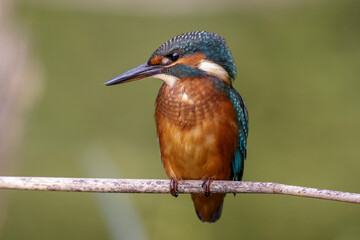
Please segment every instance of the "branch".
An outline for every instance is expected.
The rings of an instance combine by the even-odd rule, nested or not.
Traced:
[[[169,188],[170,180],[134,179],[117,179],[95,178],[59,178],[37,177],[0,177],[0,189],[34,190],[49,191],[84,192],[109,193],[170,193]],[[257,182],[213,181],[211,185],[211,193],[252,193],[275,194],[280,194],[314,198],[354,203],[360,203],[360,194],[304,187],[294,186],[268,182]],[[179,181],[178,188],[178,193],[204,193],[202,186],[203,181],[199,180],[188,180],[184,181]]]

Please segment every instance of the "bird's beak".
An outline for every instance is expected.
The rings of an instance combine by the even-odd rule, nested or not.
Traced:
[[[105,85],[108,86],[122,83],[129,82],[147,77],[149,77],[160,73],[162,69],[162,65],[149,65],[145,63],[120,75],[106,82]]]

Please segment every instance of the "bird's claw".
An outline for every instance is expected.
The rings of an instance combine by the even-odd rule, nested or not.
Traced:
[[[203,182],[202,187],[203,187],[205,196],[208,197],[210,196],[210,186],[212,182],[215,179],[208,177],[210,178],[208,178]]]
[[[173,178],[172,178],[170,182],[170,192],[172,196],[177,197],[178,197],[178,181]]]

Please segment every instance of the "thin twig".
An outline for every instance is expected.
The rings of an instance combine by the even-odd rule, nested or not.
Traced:
[[[170,180],[136,179],[117,179],[95,178],[61,178],[39,177],[0,177],[0,189],[34,190],[49,191],[84,192],[111,193],[169,193]],[[211,185],[211,193],[252,193],[275,194],[281,194],[305,197],[331,200],[345,202],[356,203],[360,204],[360,194],[304,187],[294,186],[268,182],[246,182],[224,181],[213,181]],[[204,181],[196,180],[179,181],[178,190],[179,193],[203,193],[202,182]]]

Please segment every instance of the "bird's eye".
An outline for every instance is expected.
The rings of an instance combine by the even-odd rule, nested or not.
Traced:
[[[169,55],[169,59],[173,62],[177,61],[179,57],[179,54],[176,52],[174,52]]]

